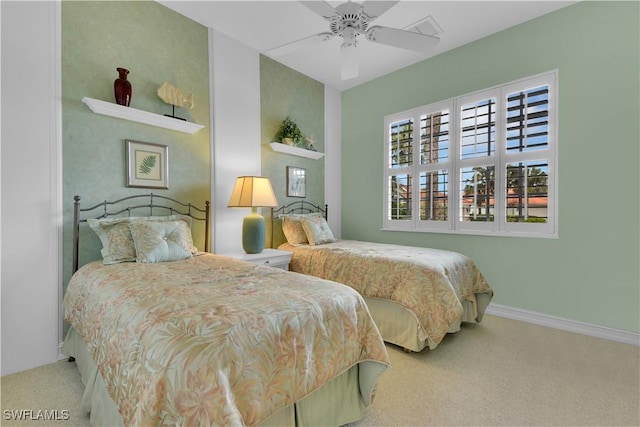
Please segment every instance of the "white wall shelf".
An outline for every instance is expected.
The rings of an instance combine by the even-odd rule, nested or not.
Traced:
[[[85,97],[81,100],[95,113],[154,126],[192,134],[203,128],[205,126],[141,110],[87,97]]]
[[[325,154],[319,152],[296,147],[287,145],[282,143],[274,142],[269,144],[273,151],[284,153],[296,156],[308,158],[316,160],[322,158]]]

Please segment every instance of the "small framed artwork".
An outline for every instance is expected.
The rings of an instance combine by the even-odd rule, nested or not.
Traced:
[[[306,170],[303,168],[287,166],[287,197],[299,197],[303,198],[306,197]]]
[[[130,140],[125,140],[126,146],[127,182],[127,187],[152,188],[169,189],[168,168],[168,146],[145,142]]]

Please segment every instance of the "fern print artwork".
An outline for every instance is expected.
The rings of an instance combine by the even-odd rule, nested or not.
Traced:
[[[150,175],[153,169],[156,164],[156,160],[157,156],[155,155],[149,155],[145,157],[144,157],[140,163],[138,170],[140,174],[149,175]]]
[[[126,140],[127,184],[128,187],[151,188],[160,188],[169,189],[168,168],[168,146],[139,141],[130,140]]]
[[[136,175],[138,179],[158,180],[161,178],[160,173],[160,169],[158,165],[160,162],[160,154],[142,150],[136,150]]]

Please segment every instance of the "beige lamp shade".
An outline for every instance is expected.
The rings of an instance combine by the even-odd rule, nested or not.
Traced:
[[[235,185],[228,203],[228,207],[277,207],[278,203],[271,185],[269,178],[265,177],[249,176],[242,176],[237,178]]]

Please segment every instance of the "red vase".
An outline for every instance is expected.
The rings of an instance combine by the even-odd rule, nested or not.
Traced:
[[[118,74],[119,72],[119,77],[115,80],[114,85],[115,99],[117,104],[125,106],[129,106],[130,105],[132,90],[131,83],[127,79],[127,75],[129,74],[129,70],[122,68],[117,68]]]

